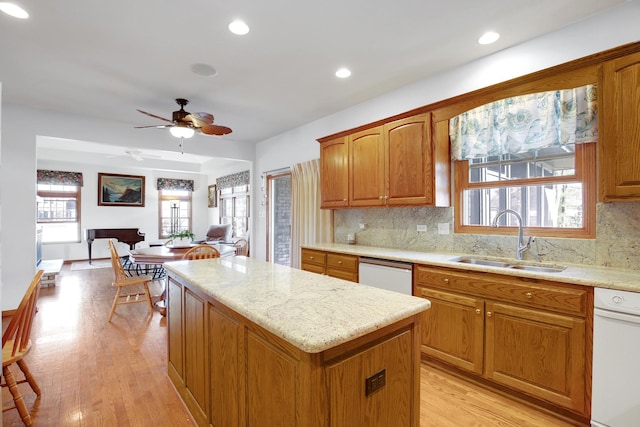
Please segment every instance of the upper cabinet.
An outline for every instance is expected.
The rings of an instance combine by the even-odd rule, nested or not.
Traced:
[[[347,137],[338,137],[321,143],[320,150],[321,205],[322,208],[336,208],[348,206],[348,142]]]
[[[403,206],[429,205],[449,206],[449,164],[448,133],[435,144],[432,138],[431,114],[426,112],[409,117],[391,121],[350,133],[338,138],[321,139],[321,174],[327,174],[331,168],[335,177],[321,177],[322,189],[322,208],[347,207]],[[345,181],[343,170],[331,165],[344,164],[336,158],[344,159],[343,145],[345,141],[348,148],[347,164],[348,168]],[[347,197],[348,202],[344,203],[344,182],[348,182]],[[436,177],[435,170],[445,171]],[[340,143],[340,149],[333,146]]]
[[[604,62],[601,67],[600,78],[600,109],[599,113],[600,141],[598,150],[599,196],[600,201],[623,201],[640,200],[640,52]]]

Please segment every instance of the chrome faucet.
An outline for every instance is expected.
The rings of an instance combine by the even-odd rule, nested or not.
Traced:
[[[516,217],[518,224],[518,240],[516,250],[516,259],[522,260],[522,254],[530,248],[531,240],[531,236],[525,244],[523,238],[522,219],[520,215],[515,211],[511,209],[506,209],[499,212],[494,218],[492,222],[492,227],[498,227],[498,220],[501,216],[509,213],[514,215]]]

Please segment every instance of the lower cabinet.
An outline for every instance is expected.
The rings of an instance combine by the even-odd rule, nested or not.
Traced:
[[[358,256],[303,248],[301,250],[301,269],[303,270],[338,278],[358,283]]]
[[[561,411],[566,410],[584,420],[590,417],[591,326],[593,292],[591,288],[538,280],[423,266],[417,266],[414,271],[414,294],[431,300],[431,309],[424,312],[421,339],[422,354],[429,359],[434,359],[547,403]]]
[[[409,317],[372,333],[319,353],[307,353],[250,321],[236,312],[170,275],[168,279],[169,299],[168,311],[169,335],[169,377],[198,425],[231,427],[252,426],[296,426],[305,427],[356,426],[365,425],[373,427],[402,426],[418,427],[420,419],[420,360],[419,355],[421,315]]]

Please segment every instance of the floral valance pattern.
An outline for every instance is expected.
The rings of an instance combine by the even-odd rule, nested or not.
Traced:
[[[54,185],[83,186],[83,174],[79,172],[58,171],[52,170],[43,170],[37,169],[37,184]]]
[[[250,170],[241,172],[221,177],[216,179],[217,188],[220,190],[243,185],[250,185]]]
[[[451,155],[454,160],[472,159],[482,157],[522,153],[553,146],[598,141],[597,108],[597,85],[589,85],[572,89],[544,92],[508,98],[484,105],[468,111],[450,120]]]
[[[157,183],[157,190],[175,190],[190,191],[194,191],[194,180],[173,179],[165,178],[158,178]]]

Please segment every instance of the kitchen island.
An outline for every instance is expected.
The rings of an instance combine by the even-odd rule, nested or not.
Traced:
[[[199,425],[232,426],[258,425],[263,426],[419,426],[420,334],[421,313],[430,307],[430,301],[243,257],[232,257],[208,260],[171,262],[165,265],[168,272],[168,376]]]

